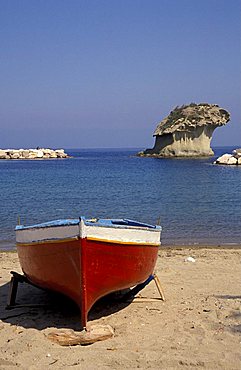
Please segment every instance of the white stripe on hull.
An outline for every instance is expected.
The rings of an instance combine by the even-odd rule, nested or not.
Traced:
[[[113,228],[93,226],[85,226],[85,232],[87,239],[90,238],[103,240],[115,242],[117,241],[127,243],[150,244],[160,245],[160,232],[159,230],[135,228]]]
[[[79,225],[69,225],[67,226],[50,227],[36,228],[28,228],[16,230],[16,241],[17,243],[21,243],[28,244],[26,243],[40,242],[46,240],[58,240],[65,239],[74,238],[79,235]]]
[[[21,228],[16,230],[16,243],[23,244],[40,243],[46,241],[56,241],[56,242],[77,237],[111,242],[147,244],[156,245],[160,245],[160,238],[161,230],[160,228],[156,229],[129,226],[121,227],[115,227],[114,225],[110,227],[90,225],[86,225],[82,219],[79,224],[73,225],[53,226]]]

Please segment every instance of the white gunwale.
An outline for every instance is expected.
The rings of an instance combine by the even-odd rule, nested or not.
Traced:
[[[128,225],[111,225],[107,223],[102,225],[86,222],[81,218],[79,222],[68,220],[68,222],[59,220],[54,222],[45,223],[28,227],[24,226],[23,227],[19,226],[16,227],[16,239],[17,245],[24,245],[50,243],[61,243],[73,240],[86,238],[88,240],[109,243],[145,245],[151,245],[160,246],[160,241],[161,227],[153,228]]]

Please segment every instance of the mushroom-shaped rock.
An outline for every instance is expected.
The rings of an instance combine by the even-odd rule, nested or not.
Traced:
[[[154,147],[138,153],[141,156],[170,157],[210,156],[214,154],[210,146],[213,132],[216,128],[225,125],[230,120],[230,116],[229,112],[215,104],[200,103],[200,104],[191,103],[190,105],[184,105],[180,107],[176,107],[170,114],[159,123],[153,135],[156,139]]]

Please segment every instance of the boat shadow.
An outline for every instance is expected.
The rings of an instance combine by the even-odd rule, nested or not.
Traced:
[[[79,307],[71,300],[67,297],[57,293],[46,291],[24,283],[19,284],[16,301],[16,306],[10,309],[6,309],[10,285],[10,282],[0,286],[0,295],[1,299],[0,306],[0,319],[4,322],[19,326],[26,328],[34,328],[38,330],[42,330],[51,327],[72,329],[76,331],[82,330],[80,322],[80,314]],[[89,312],[88,319],[89,323],[102,317],[108,316],[125,308],[131,303],[131,298],[127,301],[123,301],[123,296],[126,291],[125,292],[113,293],[98,300]]]

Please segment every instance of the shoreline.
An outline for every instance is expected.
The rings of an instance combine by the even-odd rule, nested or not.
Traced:
[[[211,244],[167,244],[161,245],[160,249],[165,250],[173,249],[174,250],[179,249],[183,249],[183,250],[187,249],[191,249],[195,250],[196,248],[197,250],[204,249],[216,249],[220,250],[220,249],[224,250],[231,249],[237,249],[237,250],[241,249],[241,243],[233,243],[217,244],[213,244],[209,243]]]
[[[162,244],[159,248],[160,252],[162,249],[163,251],[168,250],[183,250],[187,249],[198,250],[205,249],[210,250],[214,249],[221,250],[240,250],[241,248],[241,243],[234,243],[214,244],[209,243],[207,244],[189,244],[185,243],[181,244],[173,244],[169,243],[171,244]],[[6,249],[0,248],[0,253],[17,253],[16,245],[14,248],[10,247],[6,247]]]

